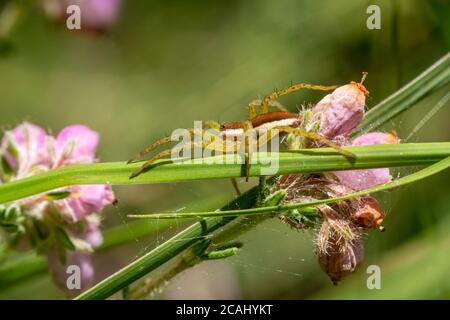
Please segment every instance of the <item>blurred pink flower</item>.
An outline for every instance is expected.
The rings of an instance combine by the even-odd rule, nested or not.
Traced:
[[[46,13],[53,18],[65,22],[68,17],[66,11],[69,5],[78,5],[81,13],[81,31],[105,32],[113,26],[117,20],[120,12],[122,0],[44,0],[43,2]]]
[[[101,223],[91,222],[87,224],[85,233],[84,238],[93,248],[97,248],[99,246],[103,243],[103,236],[100,229],[100,224]]]
[[[53,153],[54,157],[53,166],[54,168],[69,164],[91,163],[95,161],[95,154],[99,139],[98,134],[87,127],[82,125],[71,125],[61,130],[55,139]],[[70,187],[64,189],[71,193],[69,197],[55,202],[62,215],[67,218],[72,222],[76,222],[83,219],[90,214],[99,212],[107,205],[111,204],[114,200],[114,195],[109,185],[79,185]]]
[[[8,164],[15,172],[17,176],[21,177],[34,166],[41,165],[49,165],[49,160],[47,146],[47,136],[45,130],[33,124],[26,122],[5,133],[1,143],[1,153]]]
[[[69,236],[73,241],[76,247],[76,251],[65,251],[65,261],[60,261],[62,260],[58,254],[58,250],[54,247],[50,248],[47,254],[49,264],[49,268],[54,278],[58,285],[71,295],[79,294],[82,291],[93,285],[95,272],[92,264],[91,253],[96,247],[100,246],[103,240],[102,234],[100,228],[100,221],[98,216],[93,215],[84,221],[84,224],[82,229],[73,226],[68,228],[67,231]],[[69,266],[78,266],[80,269],[80,289],[76,290],[70,289],[67,285],[67,280],[70,275],[67,271]]]
[[[348,137],[351,132],[355,129],[362,119],[364,115],[365,99],[368,92],[362,84],[352,82],[352,83],[339,87],[322,99],[312,110],[313,119],[318,120],[320,125],[319,134],[320,134],[328,138],[335,138],[339,136]]]
[[[341,183],[355,190],[360,190],[372,187],[373,186],[391,181],[392,177],[388,168],[378,168],[374,169],[362,169],[358,170],[336,171],[334,173],[338,178]],[[364,145],[387,144],[392,144],[399,143],[399,140],[396,135],[391,133],[371,132],[358,137],[352,141],[351,145],[356,146]]]
[[[70,196],[64,199],[55,201],[55,203],[63,216],[73,222],[79,221],[92,214],[101,212],[104,207],[112,203],[115,199],[113,191],[109,185],[80,185],[67,188],[66,190],[70,192]]]
[[[58,189],[59,192],[68,192],[67,197],[54,199],[48,195],[38,195],[26,198],[16,202],[25,218],[37,219],[44,223],[48,223],[51,231],[55,228],[62,228],[75,247],[75,251],[68,251],[63,242],[59,243],[57,237],[48,236],[41,239],[50,248],[48,254],[49,266],[56,280],[63,288],[67,288],[66,283],[67,276],[66,267],[70,265],[79,265],[81,273],[81,289],[85,289],[92,284],[94,272],[91,262],[90,253],[101,244],[103,239],[100,228],[100,219],[97,214],[101,212],[105,206],[111,204],[114,200],[114,194],[110,185],[77,185]],[[73,125],[63,128],[56,138],[46,134],[42,128],[29,123],[23,123],[7,133],[1,142],[1,154],[13,171],[12,180],[35,174],[39,171],[34,168],[39,167],[41,171],[46,171],[67,165],[92,163],[96,160],[95,155],[99,140],[98,133],[83,125]],[[46,219],[50,213],[54,215],[55,211],[60,214],[63,219]],[[65,264],[60,260],[65,255]]]
[[[94,162],[96,149],[99,141],[98,133],[95,132],[83,125],[73,125],[63,128],[56,137],[54,155],[55,158],[53,167],[57,167],[68,164],[75,164],[90,163]]]
[[[55,248],[50,248],[47,256],[49,269],[55,281],[61,288],[65,288],[70,296],[74,296],[93,285],[94,279],[94,269],[92,263],[91,255],[87,253],[81,253],[72,251],[66,253],[65,261],[64,265],[61,261],[57,251]],[[69,266],[75,266],[79,267],[80,273],[80,285],[79,289],[75,288],[69,288],[68,283],[68,278],[71,274],[67,272]]]

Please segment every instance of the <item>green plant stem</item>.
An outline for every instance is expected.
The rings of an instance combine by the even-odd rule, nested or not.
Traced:
[[[93,299],[105,299],[121,289],[137,280],[183,252],[190,247],[206,239],[208,235],[226,225],[236,218],[232,217],[230,218],[210,218],[195,223],[168,240],[162,244],[126,266],[78,296],[76,299],[80,300]],[[249,208],[254,205],[258,194],[258,188],[253,188],[239,197],[228,205],[221,209],[228,210],[242,208]]]
[[[412,183],[437,173],[450,167],[450,157],[447,158],[441,161],[414,173],[384,184],[379,185],[342,196],[333,198],[329,198],[320,200],[289,204],[268,206],[245,209],[222,211],[198,212],[164,213],[145,214],[129,215],[129,217],[144,219],[170,219],[193,218],[219,217],[244,216],[257,216],[266,213],[276,212],[280,213],[289,210],[304,208],[333,203],[350,199],[372,193],[383,191],[402,186],[406,184]]]
[[[152,276],[145,279],[139,285],[132,289],[130,296],[131,299],[143,299],[152,293],[157,289],[168,283],[173,277],[187,269],[192,267],[201,262],[200,253],[206,249],[209,244],[209,241],[201,241],[195,245],[192,246],[180,255],[179,255],[160,268],[163,268],[157,272]]]
[[[188,163],[174,164],[166,160],[161,161],[154,168],[134,179],[129,179],[130,174],[139,167],[140,163],[128,165],[122,162],[104,163],[68,166],[19,180],[0,185],[0,204],[71,185],[94,184],[110,184],[129,185],[136,184],[187,181],[205,179],[211,179],[234,178],[243,176],[245,171],[243,164],[207,164],[209,158],[189,161]],[[448,156],[450,152],[450,142],[440,143],[419,143],[392,145],[359,146],[346,148],[356,155],[357,159],[349,159],[339,154],[333,149],[327,148],[307,149],[294,152],[284,152],[277,154],[279,169],[276,174],[305,173],[380,167],[390,167],[431,164]],[[265,153],[254,153],[253,158],[259,157],[263,164],[275,160]],[[250,176],[260,176],[262,164],[252,164],[250,172]]]
[[[187,250],[165,265],[163,265],[157,274],[148,277],[135,289],[131,295],[132,298],[137,299],[143,299],[160,287],[165,284],[176,275],[204,261],[198,254],[196,246],[190,246]],[[219,245],[225,242],[232,240],[254,228],[258,224],[274,216],[270,214],[261,214],[254,217],[239,217],[226,224],[211,236],[209,244],[212,250]]]
[[[197,264],[201,263],[204,259],[206,249],[212,251],[250,230],[258,224],[274,216],[271,214],[260,214],[259,216],[251,217],[241,217],[231,220],[216,232],[210,235],[205,246],[205,242],[200,242],[196,245],[192,246],[186,250],[183,254],[178,256],[169,263],[162,266],[160,272],[155,275],[147,277],[133,292],[132,296],[136,299],[142,299],[146,297],[156,289],[167,283],[168,281],[179,273]],[[265,177],[260,177],[260,181],[258,186],[253,188],[246,196],[250,193],[257,193],[254,197],[254,206],[258,206],[263,205],[262,201],[266,190],[267,183]],[[275,204],[279,204],[282,199],[281,197]]]

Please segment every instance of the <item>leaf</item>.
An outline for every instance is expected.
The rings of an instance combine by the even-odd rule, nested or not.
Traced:
[[[62,191],[58,192],[54,192],[48,193],[43,197],[47,200],[59,200],[64,199],[70,196],[71,193],[67,191]]]
[[[73,251],[77,248],[75,246],[73,243],[70,238],[65,231],[61,228],[56,228],[55,231],[55,235],[57,242],[67,249]]]
[[[11,233],[15,233],[19,231],[20,227],[19,225],[13,222],[10,222],[0,221],[0,225],[6,232]]]

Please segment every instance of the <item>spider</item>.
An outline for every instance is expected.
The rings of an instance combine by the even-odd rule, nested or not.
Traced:
[[[355,155],[349,151],[343,149],[338,145],[311,130],[307,130],[302,127],[303,123],[298,114],[292,113],[287,110],[279,103],[275,99],[303,89],[309,89],[325,91],[335,90],[338,86],[327,86],[302,83],[297,83],[271,93],[267,95],[261,100],[255,100],[248,104],[248,120],[244,121],[236,121],[219,123],[215,121],[211,120],[205,122],[202,129],[187,129],[191,135],[199,135],[202,137],[208,136],[201,141],[214,142],[214,137],[211,137],[210,129],[223,140],[229,139],[230,135],[233,139],[237,136],[243,137],[243,141],[241,146],[245,151],[245,176],[247,182],[249,177],[251,157],[250,143],[247,138],[246,132],[255,128],[257,133],[261,128],[267,132],[257,137],[257,146],[268,143],[276,134],[286,134],[292,137],[301,137],[333,148],[342,155],[353,159]],[[136,177],[151,167],[154,163],[157,160],[171,155],[171,149],[165,149],[144,162],[140,169],[131,174],[130,179]],[[160,146],[171,142],[171,137],[167,136],[160,139],[148,146],[127,162],[132,163],[138,161],[145,155]],[[202,142],[200,147],[227,153],[224,144]],[[191,147],[199,146],[198,143],[191,142]],[[270,107],[275,108],[277,111],[270,111]],[[237,190],[235,181],[232,182]],[[238,142],[234,140],[232,142],[236,144]]]

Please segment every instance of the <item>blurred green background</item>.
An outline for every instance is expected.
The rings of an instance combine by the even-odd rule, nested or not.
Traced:
[[[192,126],[194,120],[208,119],[223,120],[245,119],[247,102],[294,82],[341,84],[360,79],[362,70],[369,72],[366,84],[371,93],[366,105],[370,108],[413,78],[450,49],[450,5],[445,0],[350,1],[241,0],[219,1],[124,1],[119,19],[113,29],[102,35],[88,34],[66,30],[65,25],[49,20],[38,7],[38,1],[24,10],[17,24],[2,41],[0,61],[0,127],[6,130],[26,119],[55,132],[72,123],[84,123],[102,134],[98,155],[102,162],[126,160],[145,145],[177,128]],[[254,298],[269,299],[329,298],[450,298],[450,233],[449,170],[413,185],[380,196],[388,215],[385,233],[371,232],[367,234],[365,263],[359,271],[335,287],[320,269],[314,254],[314,233],[297,232],[278,221],[268,221],[242,237],[245,245],[240,254],[227,260],[205,263],[180,275],[154,298]],[[126,214],[188,208],[214,209],[234,198],[234,192],[229,181],[206,181],[179,184],[115,187],[120,207],[105,210],[105,228],[128,223]],[[179,220],[167,229],[162,228],[149,237],[95,255],[98,281],[165,240],[187,222]],[[0,299],[17,298],[64,298],[64,294],[54,286],[48,274],[40,274],[12,285],[0,286]],[[449,90],[448,85],[425,99],[411,110],[385,125],[384,130],[396,130],[400,138],[407,138],[418,123]],[[448,102],[425,126],[409,138],[407,142],[450,141],[449,108]],[[293,111],[300,105],[318,101],[323,94],[315,92],[302,92],[285,98],[281,101]],[[366,266],[379,264],[382,274],[382,290],[368,290],[366,284]],[[381,7],[381,30],[368,30],[366,9],[372,3]],[[245,190],[253,184],[240,181],[240,187]],[[412,172],[416,168],[407,168],[398,173]]]

